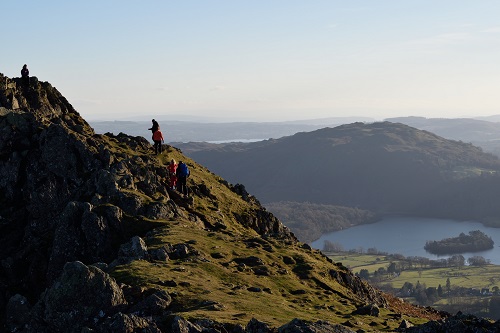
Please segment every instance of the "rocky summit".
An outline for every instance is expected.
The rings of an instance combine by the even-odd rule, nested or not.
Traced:
[[[334,263],[321,253],[298,241],[288,229],[239,184],[233,185],[186,157],[175,147],[165,145],[162,155],[154,155],[150,144],[145,138],[110,134],[98,135],[52,84],[32,78],[29,86],[0,74],[0,310],[0,330],[7,332],[322,332],[420,331],[450,327],[468,327],[494,331],[496,322],[453,316],[427,308],[416,307],[384,294],[359,279],[340,263]],[[188,181],[191,196],[185,197],[168,187],[167,161],[184,161],[192,171]]]

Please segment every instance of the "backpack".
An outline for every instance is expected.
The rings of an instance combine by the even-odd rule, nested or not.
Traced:
[[[179,163],[176,172],[178,176],[184,176],[188,177],[190,173],[188,168],[186,164],[182,163]]]

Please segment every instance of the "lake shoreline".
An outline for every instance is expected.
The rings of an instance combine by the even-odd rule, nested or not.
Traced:
[[[347,251],[353,249],[364,251],[371,249],[392,254],[400,254],[404,256],[419,256],[435,260],[447,258],[451,255],[435,255],[425,251],[424,247],[427,241],[451,237],[474,230],[480,230],[492,238],[496,244],[500,244],[500,228],[489,227],[478,221],[463,221],[447,219],[425,218],[411,216],[393,215],[386,216],[378,222],[358,225],[342,230],[324,234],[318,239],[310,243],[311,247],[322,250],[325,240],[339,244]],[[500,247],[495,245],[494,249],[470,253],[466,252],[461,254],[467,257],[478,255],[482,256],[496,264],[500,264]]]

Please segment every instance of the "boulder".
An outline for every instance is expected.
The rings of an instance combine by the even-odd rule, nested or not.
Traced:
[[[278,333],[357,333],[349,329],[344,326],[336,324],[332,324],[326,321],[308,322],[310,321],[301,320],[296,318],[290,322],[278,328]]]
[[[270,333],[272,332],[268,325],[265,323],[258,320],[254,318],[252,318],[246,326],[245,332],[250,333]]]
[[[98,331],[101,332],[126,333],[162,333],[160,329],[157,326],[151,319],[137,316],[133,314],[129,314],[117,313],[112,317],[106,320],[100,325],[98,327]]]
[[[26,297],[16,294],[10,298],[7,304],[6,309],[6,327],[9,332],[13,332],[20,331],[29,320],[30,312],[30,305]]]
[[[130,311],[134,313],[138,313],[145,316],[159,315],[166,314],[167,310],[171,303],[172,299],[170,295],[165,291],[163,290],[155,290],[152,294],[148,296],[142,301],[132,307]]]
[[[354,312],[353,310],[353,314],[362,315],[368,315],[378,317],[380,313],[380,308],[375,304],[369,304],[364,306],[358,307]]]
[[[130,239],[130,241],[126,243],[121,245],[118,254],[120,257],[124,257],[129,258],[133,260],[144,259],[147,257],[148,253],[146,244],[142,238],[138,236],[135,236]]]
[[[194,324],[178,316],[175,316],[172,322],[172,324],[169,332],[174,333],[200,333],[203,331],[202,327],[196,324]]]
[[[126,305],[126,301],[122,291],[113,278],[106,273],[94,266],[87,266],[80,262],[68,262],[64,267],[62,274],[50,288],[46,292],[42,297],[40,301],[43,309],[43,314],[40,314],[44,321],[50,326],[61,332],[65,331],[70,326],[75,332],[79,329],[93,323],[103,317],[113,315],[119,311]]]

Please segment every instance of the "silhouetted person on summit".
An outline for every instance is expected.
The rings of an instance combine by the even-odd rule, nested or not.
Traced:
[[[30,82],[29,73],[29,69],[28,69],[26,64],[25,63],[21,71],[21,73],[22,81],[25,86],[29,86],[29,80]]]
[[[160,127],[158,123],[155,119],[152,119],[152,127],[147,130],[151,130],[153,135],[154,135],[155,132],[160,129]]]

